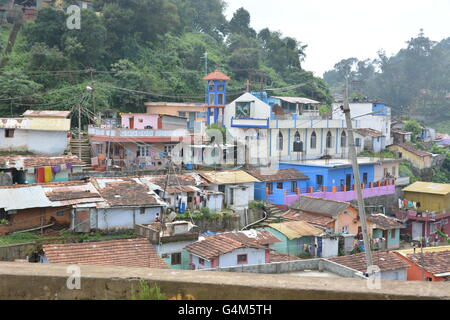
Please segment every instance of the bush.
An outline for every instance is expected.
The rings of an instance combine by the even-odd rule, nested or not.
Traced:
[[[144,281],[140,281],[139,284],[139,297],[135,297],[137,296],[135,295],[132,296],[132,300],[167,300],[166,295],[162,293],[159,287],[155,284],[154,287],[150,287],[149,284]]]
[[[250,209],[254,209],[258,208],[260,209],[264,208],[264,203],[263,201],[253,200],[254,201],[250,201],[248,205]]]

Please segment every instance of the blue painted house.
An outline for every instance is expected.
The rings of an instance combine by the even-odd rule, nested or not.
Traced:
[[[254,199],[256,200],[267,201],[272,203],[284,205],[286,196],[299,194],[301,190],[306,190],[309,178],[299,171],[293,168],[288,168],[276,170],[264,169],[247,170],[248,173],[262,182],[255,182],[254,187]]]
[[[206,105],[207,121],[207,125],[221,123],[219,124],[223,124],[224,114],[224,110],[226,102],[226,95],[227,81],[232,80],[227,76],[217,70],[203,78],[203,80],[207,81],[206,94],[205,101]]]
[[[339,191],[349,191],[355,183],[351,161],[348,159],[319,159],[321,160],[291,161],[282,162],[278,165],[280,169],[293,168],[297,170],[309,178],[307,187],[308,189],[300,189],[301,193],[309,192],[309,187],[312,187],[314,192],[317,191],[324,191],[331,192],[334,186]],[[360,177],[361,181],[367,187],[374,181],[375,165],[378,163],[367,158],[363,158],[359,160]]]
[[[400,248],[400,229],[405,228],[405,226],[397,219],[381,214],[372,214],[368,216],[368,220],[372,223],[372,233],[373,247],[376,249],[387,250],[396,249]]]

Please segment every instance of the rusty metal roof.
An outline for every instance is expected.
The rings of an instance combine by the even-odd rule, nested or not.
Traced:
[[[284,235],[290,240],[296,239],[305,236],[314,236],[322,234],[323,230],[319,229],[304,221],[289,221],[285,222],[269,224],[267,226],[278,231]]]
[[[219,184],[217,185],[226,184],[236,184],[245,183],[260,182],[260,181],[244,171],[240,170],[223,170],[219,171],[199,171],[198,174],[210,182],[214,184]]]
[[[446,195],[450,193],[450,184],[437,183],[427,182],[422,182],[418,181],[414,183],[403,189],[403,191],[412,192],[433,194]]]
[[[334,216],[342,212],[346,209],[352,205],[348,202],[344,202],[313,197],[305,196],[300,196],[296,202],[290,206],[291,208],[296,209],[303,211],[315,213],[320,213],[329,215]]]
[[[70,114],[72,112],[68,111],[48,110],[27,110],[23,115],[23,117],[34,118],[67,118]]]
[[[262,182],[280,181],[303,180],[309,180],[309,178],[299,171],[293,168],[287,168],[285,169],[278,169],[272,170],[275,172],[266,172],[262,169],[248,170],[247,172]]]

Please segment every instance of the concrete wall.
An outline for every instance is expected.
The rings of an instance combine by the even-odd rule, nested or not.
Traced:
[[[25,259],[30,256],[32,252],[36,251],[36,244],[34,243],[21,243],[23,244],[18,244],[5,246],[1,246],[0,249],[0,261],[13,261],[16,259]]]
[[[0,129],[0,151],[28,151],[36,154],[55,155],[63,154],[68,144],[67,131],[56,131],[34,130],[15,129],[13,138],[5,138],[5,129]]]
[[[416,281],[382,281],[381,289],[374,290],[367,287],[367,281],[360,279],[341,279],[319,278],[296,277],[294,282],[291,275],[245,274],[236,273],[231,277],[227,272],[211,272],[119,267],[81,266],[81,290],[71,290],[67,288],[68,273],[67,266],[54,264],[5,263],[0,263],[0,299],[29,300],[63,300],[67,299],[80,300],[131,299],[132,295],[136,296],[140,281],[145,281],[152,287],[156,284],[169,299],[179,294],[185,299],[189,296],[199,300],[269,300],[273,299],[284,300],[325,300],[332,299],[347,300],[380,299],[388,300],[399,299],[450,299],[450,283],[439,283]]]

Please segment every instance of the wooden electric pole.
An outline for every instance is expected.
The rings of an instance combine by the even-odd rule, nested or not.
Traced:
[[[370,240],[368,232],[367,220],[366,216],[363,196],[359,171],[359,168],[356,151],[352,124],[351,115],[348,97],[348,80],[346,80],[346,85],[344,95],[344,100],[343,111],[345,115],[346,121],[349,140],[349,155],[351,159],[353,168],[354,178],[355,187],[357,192],[357,198],[359,214],[361,225],[362,231],[365,250],[365,254],[368,271],[373,264]]]

